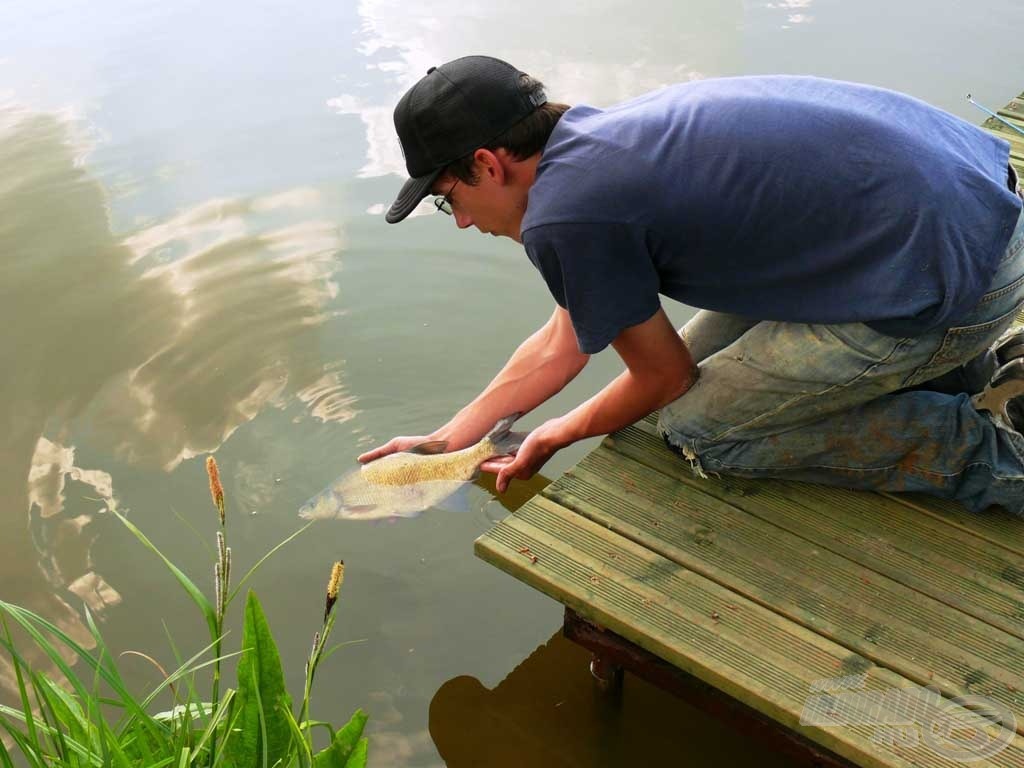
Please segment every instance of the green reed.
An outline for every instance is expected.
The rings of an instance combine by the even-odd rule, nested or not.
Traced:
[[[231,590],[231,550],[227,543],[227,519],[224,496],[215,459],[208,457],[206,464],[212,498],[218,514],[213,602],[131,522],[113,506],[110,510],[134,536],[161,560],[203,614],[211,641],[168,673],[154,658],[139,652],[163,673],[163,682],[141,697],[130,691],[89,610],[85,608],[85,623],[96,647],[88,650],[47,619],[18,606],[0,600],[0,647],[8,654],[20,706],[0,705],[0,768],[13,768],[16,755],[31,768],[58,766],[72,768],[145,768],[219,766],[227,768],[365,768],[369,741],[362,734],[368,717],[359,709],[341,729],[309,718],[311,690],[317,666],[340,646],[324,651],[335,621],[335,607],[343,580],[344,566],[340,560],[331,568],[322,622],[306,662],[302,698],[297,717],[293,714],[277,646],[256,594],[247,592],[240,651],[223,653],[225,615],[234,597],[265,560],[305,530],[308,524],[268,551]],[[16,643],[11,628],[19,629],[59,673],[56,677],[34,668]],[[221,691],[221,661],[238,656],[236,687]],[[197,693],[197,675],[208,668],[212,671],[211,695],[206,700]],[[326,728],[331,738],[326,748],[314,753],[312,728]],[[170,710],[152,713],[154,701],[168,693],[175,704]]]

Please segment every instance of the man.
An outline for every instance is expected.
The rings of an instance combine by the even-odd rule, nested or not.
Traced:
[[[555,451],[577,440],[618,430],[661,407],[659,430],[696,471],[800,479],[858,488],[923,491],[959,500],[977,511],[995,503],[1024,516],[1024,424],[1013,398],[1024,394],[1024,333],[996,343],[1024,301],[1024,216],[1006,142],[911,97],[867,86],[803,77],[728,78],[676,85],[604,110],[548,103],[541,84],[498,59],[473,55],[433,68],[398,103],[394,118],[410,175],[386,217],[398,223],[428,194],[459,225],[520,241],[548,285],[557,305],[546,324],[522,344],[482,393],[430,436],[400,437],[359,457],[364,462],[428,439],[448,441],[449,450],[473,443],[505,414],[529,411],[559,391],[585,366],[590,355],[611,344],[627,369],[593,398],[533,430],[516,455],[487,463],[502,492],[512,478],[529,478]],[[677,335],[660,306],[659,293],[703,309]],[[972,360],[969,391],[939,391],[933,382]]]

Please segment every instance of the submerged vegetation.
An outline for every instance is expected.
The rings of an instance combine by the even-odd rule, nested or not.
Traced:
[[[362,734],[368,716],[358,709],[340,730],[326,722],[309,719],[311,690],[318,665],[339,647],[326,648],[336,617],[334,610],[344,578],[344,562],[334,562],[328,581],[323,618],[306,663],[301,703],[295,716],[276,644],[257,596],[250,590],[245,603],[241,649],[225,655],[222,647],[225,613],[242,586],[268,557],[305,530],[305,526],[272,549],[231,590],[231,549],[228,545],[224,493],[215,459],[209,457],[206,464],[211,494],[218,516],[213,602],[129,520],[114,508],[110,511],[164,563],[203,614],[210,634],[210,644],[188,659],[177,658],[177,667],[169,674],[153,659],[139,652],[163,673],[164,680],[141,698],[130,692],[88,609],[84,616],[96,648],[88,651],[50,621],[23,608],[0,601],[0,646],[9,654],[21,707],[0,705],[0,768],[12,768],[19,753],[24,763],[34,768],[57,766],[72,768],[141,768],[221,766],[228,768],[364,768],[367,759],[368,739]],[[19,630],[60,671],[60,680],[32,668],[13,636]],[[221,692],[221,661],[238,656],[236,687]],[[211,696],[205,700],[197,693],[197,674],[212,667]],[[314,751],[313,730],[318,727],[327,731],[331,740],[325,748]],[[151,714],[155,701],[171,696],[172,709]]]

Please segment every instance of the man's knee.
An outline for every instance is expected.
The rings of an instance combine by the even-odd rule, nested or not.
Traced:
[[[666,445],[671,451],[687,461],[695,474],[704,479],[708,476],[702,466],[698,452],[706,451],[709,447],[709,441],[698,438],[695,424],[687,425],[685,421],[666,414],[669,406],[665,407],[659,416],[657,428]]]

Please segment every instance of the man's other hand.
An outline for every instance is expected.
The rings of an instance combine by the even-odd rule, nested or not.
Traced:
[[[481,464],[481,470],[497,473],[495,485],[498,493],[504,493],[512,479],[525,480],[531,478],[559,450],[573,441],[565,435],[565,418],[561,417],[548,421],[531,431],[513,456],[497,457]]]

